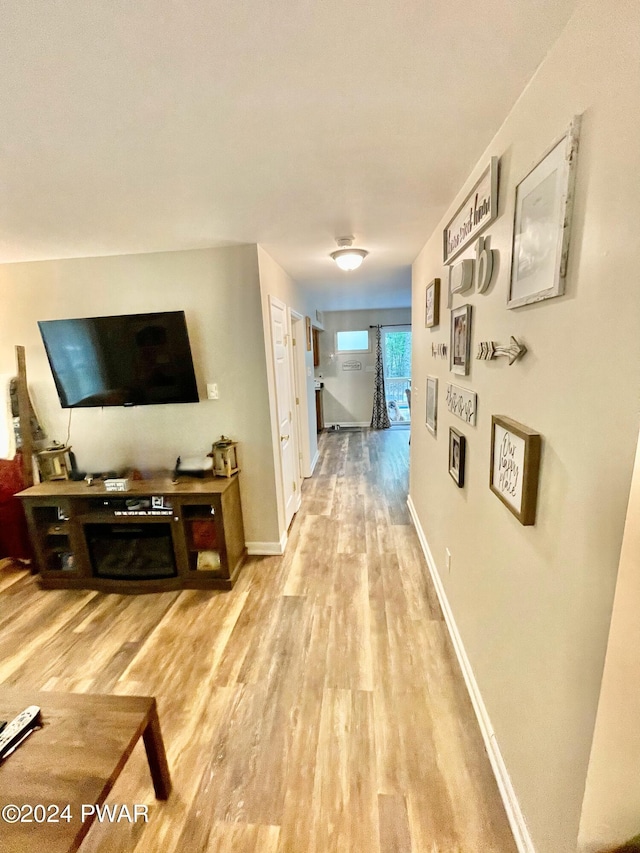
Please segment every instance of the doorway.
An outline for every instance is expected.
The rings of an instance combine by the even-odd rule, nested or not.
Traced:
[[[412,346],[411,325],[404,326],[390,326],[381,328],[383,361],[386,399],[389,416],[392,426],[399,426],[408,425],[411,420],[411,410],[407,393],[411,388],[411,362]]]

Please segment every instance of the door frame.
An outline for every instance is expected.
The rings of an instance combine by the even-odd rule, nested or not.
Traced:
[[[274,418],[272,425],[273,432],[274,460],[277,471],[276,479],[278,499],[278,515],[283,527],[283,548],[288,535],[288,529],[301,504],[301,489],[297,480],[298,464],[298,438],[297,413],[295,403],[295,390],[292,383],[293,368],[292,363],[293,346],[288,346],[291,339],[291,320],[288,307],[282,300],[270,294],[268,298],[269,305],[268,322],[272,368],[274,372],[273,390]],[[290,399],[293,404],[290,409],[290,416],[289,420],[292,434],[294,459],[294,471],[296,475],[295,485],[296,491],[292,515],[290,519],[286,518],[287,513],[285,479],[278,413],[275,346],[272,331],[272,306],[282,311],[284,319],[286,340],[285,348],[287,361],[287,377]]]
[[[300,492],[308,465],[305,459],[309,457],[308,432],[304,428],[307,423],[307,418],[302,418],[302,413],[307,411],[306,374],[306,361],[305,357],[306,339],[306,333],[305,316],[289,307],[289,324],[291,331],[292,348],[291,353],[291,379],[294,397],[295,409],[294,408],[295,433],[297,445],[296,449],[298,462],[298,487]]]

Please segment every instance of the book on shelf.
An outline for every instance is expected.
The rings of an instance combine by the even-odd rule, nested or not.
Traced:
[[[198,552],[196,567],[198,571],[213,571],[219,569],[221,565],[220,555],[219,551],[213,550],[206,550]]]
[[[201,551],[214,550],[217,546],[216,520],[212,519],[195,519],[191,521],[191,535],[194,549]]]

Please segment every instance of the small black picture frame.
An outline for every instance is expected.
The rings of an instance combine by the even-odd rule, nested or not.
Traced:
[[[449,435],[449,474],[460,489],[464,486],[465,463],[466,451],[466,440],[465,436],[450,426]]]

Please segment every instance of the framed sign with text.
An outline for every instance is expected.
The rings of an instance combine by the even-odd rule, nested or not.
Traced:
[[[535,525],[539,474],[541,439],[540,434],[509,418],[502,416],[492,416],[490,479],[490,488],[523,525]]]
[[[476,422],[477,404],[477,393],[461,386],[448,383],[447,385],[445,398],[448,411],[452,413],[466,423],[475,426]]]
[[[489,164],[445,228],[443,234],[443,262],[448,265],[458,254],[498,216],[498,187],[499,157],[492,157]]]

